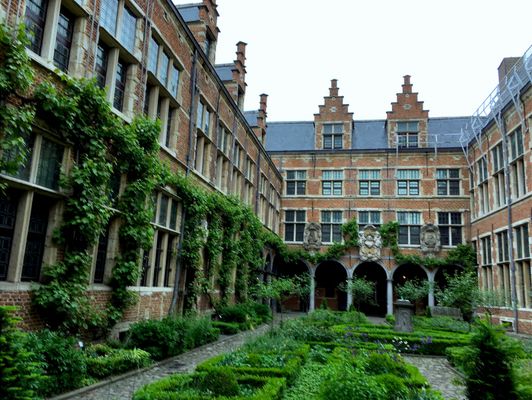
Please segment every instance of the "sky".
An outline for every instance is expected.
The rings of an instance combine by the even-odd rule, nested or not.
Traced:
[[[504,57],[521,56],[532,44],[532,0],[282,0],[217,0],[219,33],[216,54],[216,63],[226,63],[235,60],[236,42],[247,42],[246,57],[247,83],[245,110],[257,109],[261,92],[268,94],[268,121],[311,121],[328,92],[331,79],[338,79],[339,94],[343,96],[355,120],[384,119],[402,86],[404,74],[411,75],[411,82],[430,117],[472,115],[498,83],[497,68]],[[190,3],[190,0],[176,0],[176,4]]]

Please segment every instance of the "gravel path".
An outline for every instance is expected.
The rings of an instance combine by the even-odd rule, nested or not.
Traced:
[[[465,400],[466,398],[464,391],[463,380],[457,372],[451,368],[447,360],[443,357],[428,357],[403,355],[405,361],[416,366],[419,370],[427,379],[433,389],[440,391],[445,399],[450,400]]]

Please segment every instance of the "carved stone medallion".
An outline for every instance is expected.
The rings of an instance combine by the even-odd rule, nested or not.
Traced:
[[[311,222],[306,224],[304,232],[304,238],[303,245],[306,250],[311,251],[316,251],[320,248],[322,243],[321,238],[321,226],[319,223]]]
[[[440,251],[441,244],[439,228],[433,224],[427,224],[421,227],[421,235],[420,239],[421,249],[423,254],[428,256],[432,256]]]
[[[377,261],[381,259],[381,253],[382,243],[381,236],[379,232],[375,226],[371,225],[366,225],[363,230],[359,234],[359,253],[361,261]]]

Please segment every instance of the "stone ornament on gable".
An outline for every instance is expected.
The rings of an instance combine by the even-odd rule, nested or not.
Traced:
[[[321,225],[315,222],[311,222],[306,224],[304,232],[304,239],[303,244],[304,248],[308,251],[318,251],[322,244],[321,237]]]
[[[439,228],[435,225],[430,223],[422,226],[421,229],[421,236],[420,238],[421,250],[424,255],[430,256],[434,255],[440,251],[441,243]]]
[[[361,261],[377,261],[381,259],[381,254],[382,242],[380,233],[376,227],[372,225],[366,225],[363,230],[359,234],[359,253]]]

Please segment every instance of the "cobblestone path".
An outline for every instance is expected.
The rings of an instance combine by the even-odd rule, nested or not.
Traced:
[[[427,379],[433,389],[440,391],[446,400],[465,400],[466,397],[464,393],[463,379],[451,368],[447,360],[443,357],[423,357],[402,355],[405,361],[416,366],[419,370]]]

